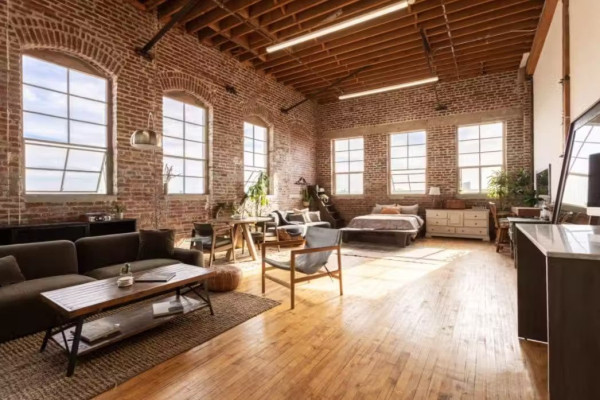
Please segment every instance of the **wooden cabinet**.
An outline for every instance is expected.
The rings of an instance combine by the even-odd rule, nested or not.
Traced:
[[[489,210],[446,210],[428,209],[426,212],[426,237],[441,236],[480,239],[486,241],[490,241],[489,230]]]

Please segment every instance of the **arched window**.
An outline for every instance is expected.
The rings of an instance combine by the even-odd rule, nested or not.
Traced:
[[[207,194],[208,158],[207,109],[192,97],[182,93],[170,93],[163,98],[163,165],[165,169],[171,168],[174,176],[169,182],[168,192],[172,194]]]
[[[244,122],[244,189],[246,193],[248,188],[257,182],[260,172],[268,173],[268,151],[269,147],[268,138],[268,130],[265,123],[255,117]]]
[[[42,52],[22,55],[23,133],[25,152],[25,192],[29,194],[106,194],[111,192],[111,143],[109,131],[109,82],[94,69],[75,59],[53,52]]]

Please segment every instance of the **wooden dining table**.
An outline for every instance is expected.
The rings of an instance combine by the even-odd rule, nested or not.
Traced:
[[[226,257],[230,262],[233,258],[233,252],[242,239],[245,241],[251,258],[255,261],[257,258],[257,253],[250,229],[251,226],[260,223],[267,222],[273,220],[269,217],[257,217],[235,218],[228,217],[230,218],[220,218],[214,219],[210,222],[217,224],[225,224],[233,226],[233,237],[234,249],[228,250]]]

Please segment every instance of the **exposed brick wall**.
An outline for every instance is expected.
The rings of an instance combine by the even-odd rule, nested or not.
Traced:
[[[268,123],[274,140],[270,157],[274,191],[273,205],[288,208],[299,204],[298,187],[293,184],[301,175],[311,182],[316,180],[315,156],[316,140],[316,106],[309,101],[286,115],[278,110],[303,98],[300,94],[244,66],[229,56],[201,45],[195,37],[177,29],[168,33],[154,48],[155,60],[150,62],[136,55],[133,48],[143,46],[159,28],[155,15],[139,11],[124,0],[59,0],[50,2],[43,0],[10,0],[10,10],[4,0],[0,6],[0,224],[42,222],[73,220],[83,213],[107,209],[108,202],[32,203],[19,195],[19,174],[23,167],[21,121],[20,57],[23,50],[38,49],[56,50],[84,60],[102,71],[112,82],[113,122],[112,126],[115,139],[116,179],[117,199],[127,206],[126,216],[137,218],[141,228],[151,227],[155,210],[154,192],[160,190],[161,154],[130,148],[129,137],[134,129],[147,126],[148,111],[154,111],[157,129],[161,129],[161,98],[164,92],[177,90],[186,92],[208,105],[211,116],[209,130],[212,140],[212,167],[211,196],[160,196],[159,202],[164,210],[159,226],[177,229],[180,237],[190,231],[192,221],[206,219],[215,203],[242,199],[243,191],[243,120],[251,116],[258,116]],[[225,83],[234,86],[238,94],[233,96],[224,90]]]
[[[458,192],[457,145],[457,125],[466,120],[477,118],[503,120],[506,125],[506,135],[505,162],[509,169],[525,168],[532,169],[531,82],[517,82],[517,71],[440,84],[438,90],[441,103],[447,105],[447,110],[435,111],[436,98],[432,86],[379,94],[320,106],[319,111],[319,140],[317,160],[318,170],[318,183],[330,192],[332,180],[331,137],[343,137],[349,130],[348,137],[357,133],[364,135],[365,155],[364,196],[334,196],[333,201],[347,221],[355,216],[369,213],[374,204],[421,204],[421,210],[432,207],[433,199],[429,196],[389,196],[388,191],[388,157],[389,153],[387,133],[403,130],[389,130],[381,124],[402,124],[424,127],[427,132],[427,187],[440,186],[443,198],[454,198]],[[485,204],[488,200],[484,198],[467,199],[467,205]],[[497,118],[505,109],[513,109],[505,118]]]

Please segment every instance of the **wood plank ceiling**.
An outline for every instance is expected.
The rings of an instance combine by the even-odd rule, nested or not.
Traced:
[[[178,23],[189,33],[197,36],[203,44],[219,49],[309,96],[322,103],[335,101],[340,94],[356,92],[425,78],[436,74],[443,81],[459,79],[491,73],[518,69],[523,54],[530,50],[544,0],[418,0],[406,9],[379,18],[275,53],[267,54],[266,47],[397,2],[397,0],[202,0]],[[139,8],[156,13],[162,24],[166,22],[190,0],[134,0]],[[370,66],[352,78],[323,91],[334,82],[364,66]],[[425,42],[431,49],[427,53]]]

